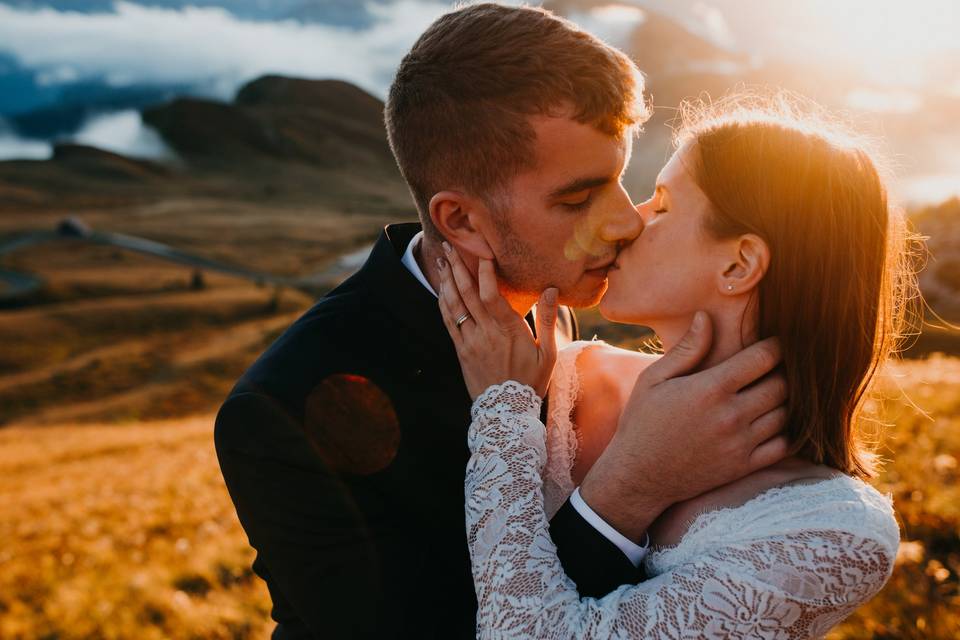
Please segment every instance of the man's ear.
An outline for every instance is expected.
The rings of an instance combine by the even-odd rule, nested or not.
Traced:
[[[463,253],[469,254],[478,258],[493,259],[494,255],[487,241],[485,234],[486,226],[489,222],[489,213],[485,205],[477,199],[459,191],[447,190],[434,194],[429,203],[429,214],[434,225],[443,237],[452,245]]]
[[[732,240],[730,246],[731,254],[723,272],[719,274],[718,285],[721,293],[725,295],[740,295],[752,291],[759,283],[768,270],[770,259],[770,251],[766,242],[756,234],[744,234]]]

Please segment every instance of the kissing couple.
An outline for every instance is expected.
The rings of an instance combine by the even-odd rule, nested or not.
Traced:
[[[384,110],[389,142],[416,204],[421,223],[387,225],[363,267],[299,318],[244,374],[218,413],[214,438],[223,475],[273,601],[274,638],[817,638],[877,593],[891,574],[900,536],[890,500],[865,483],[877,466],[860,432],[861,414],[875,374],[894,348],[905,292],[903,219],[887,202],[885,187],[869,151],[816,110],[782,100],[748,96],[684,109],[675,149],[647,199],[636,205],[622,186],[634,136],[648,117],[641,73],[628,57],[573,24],[539,8],[476,4],[446,14],[427,29],[400,64]],[[660,356],[580,339],[572,310],[597,304],[607,320],[652,327],[664,347]]]

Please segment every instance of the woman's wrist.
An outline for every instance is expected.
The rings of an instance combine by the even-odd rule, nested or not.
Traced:
[[[543,399],[532,386],[515,380],[506,380],[506,381],[490,385],[479,394],[474,400],[472,408],[472,416],[475,421],[481,412],[492,409],[498,412],[511,411],[520,414],[529,414],[539,416]]]

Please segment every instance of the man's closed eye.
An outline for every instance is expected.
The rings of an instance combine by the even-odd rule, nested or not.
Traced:
[[[569,210],[574,211],[580,211],[585,209],[589,207],[592,201],[592,193],[581,200],[574,202],[564,202],[560,203],[563,207]]]

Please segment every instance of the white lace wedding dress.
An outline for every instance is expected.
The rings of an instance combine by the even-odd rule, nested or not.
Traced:
[[[564,573],[548,533],[548,520],[573,490],[570,473],[578,444],[569,415],[577,392],[576,356],[585,343],[581,342],[562,350],[551,388],[550,434],[539,420],[541,401],[531,388],[512,381],[489,388],[474,402],[468,443],[472,454],[466,473],[467,533],[478,600],[477,635],[482,638],[659,639],[771,639],[818,638],[878,592],[891,574],[900,534],[889,500],[864,483],[846,476],[767,490],[741,506],[700,513],[677,546],[650,552],[645,562],[649,579],[639,584],[622,586],[601,599],[580,598],[572,581]]]

